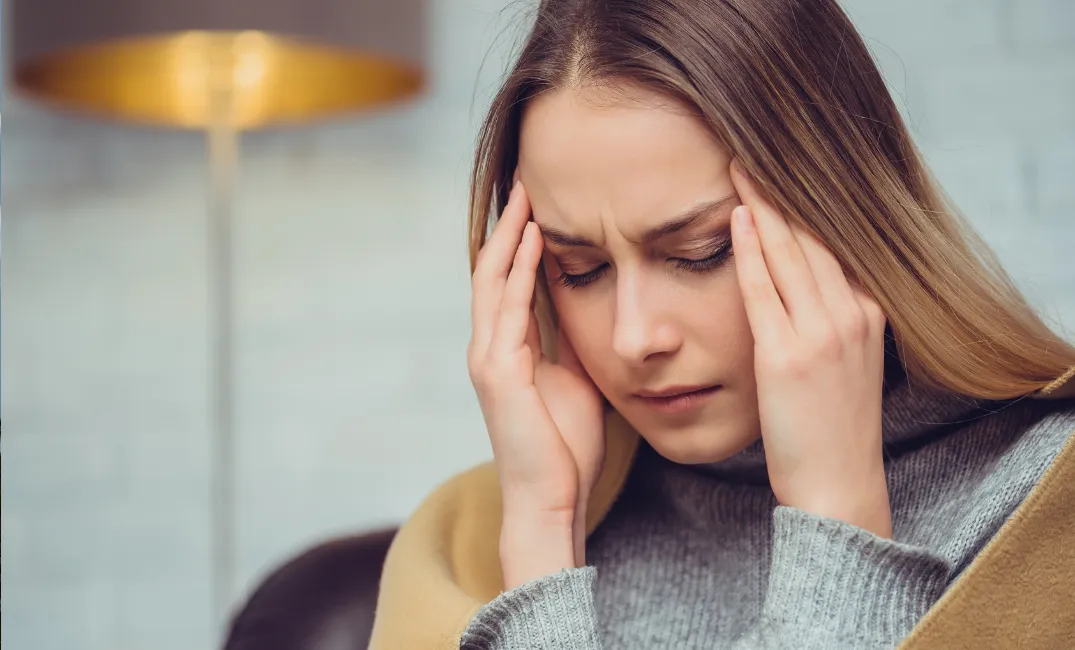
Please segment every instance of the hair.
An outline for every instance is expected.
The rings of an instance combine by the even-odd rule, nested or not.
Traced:
[[[834,253],[850,279],[872,295],[887,314],[890,352],[886,359],[886,377],[895,372],[934,388],[985,399],[1012,399],[1041,389],[1075,365],[1075,347],[1045,324],[937,184],[914,143],[863,40],[835,0],[543,0],[518,57],[493,100],[480,131],[471,180],[468,233],[472,271],[493,222],[505,207],[518,159],[520,126],[528,101],[544,91],[597,85],[609,89],[635,87],[655,92],[693,111],[725,148],[742,163],[770,201],[792,221],[814,233]],[[544,348],[555,337],[556,318],[542,273],[536,299]]]

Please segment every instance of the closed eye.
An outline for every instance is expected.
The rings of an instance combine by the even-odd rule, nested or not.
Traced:
[[[608,266],[607,262],[588,272],[581,274],[569,274],[563,271],[556,279],[557,284],[569,288],[581,288],[600,278]]]
[[[732,254],[732,247],[730,242],[726,241],[719,245],[715,251],[706,257],[698,259],[684,258],[670,258],[676,268],[694,273],[702,273],[719,268],[726,263]],[[594,269],[581,274],[573,274],[562,272],[555,280],[557,284],[569,288],[582,288],[601,278],[610,266],[605,262]]]
[[[723,265],[732,254],[732,247],[730,241],[723,241],[712,254],[700,259],[680,258],[674,258],[674,262],[677,268],[693,272],[703,272],[715,269]]]

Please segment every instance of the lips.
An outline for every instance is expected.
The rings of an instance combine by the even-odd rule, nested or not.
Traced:
[[[694,413],[720,391],[721,385],[700,386],[676,386],[655,390],[641,391],[635,394],[635,398],[643,405],[654,412],[667,416],[683,417]]]
[[[715,389],[719,385],[698,385],[694,386],[673,386],[657,390],[643,390],[636,393],[636,396],[645,399],[667,399]]]

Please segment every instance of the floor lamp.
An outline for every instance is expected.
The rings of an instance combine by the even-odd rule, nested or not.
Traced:
[[[213,458],[211,495],[214,621],[225,618],[234,596],[235,432],[233,349],[232,215],[240,132],[272,125],[301,124],[410,98],[424,87],[428,18],[425,0],[7,0],[12,81],[15,90],[42,102],[106,118],[175,128],[203,130],[206,134],[210,175],[208,213],[211,373],[209,377]]]

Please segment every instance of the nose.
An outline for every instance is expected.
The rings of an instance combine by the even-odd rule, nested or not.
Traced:
[[[617,278],[616,310],[613,334],[613,350],[631,366],[640,366],[652,357],[673,352],[681,346],[680,337],[675,327],[664,318],[657,295],[649,295],[641,277],[622,274]]]

